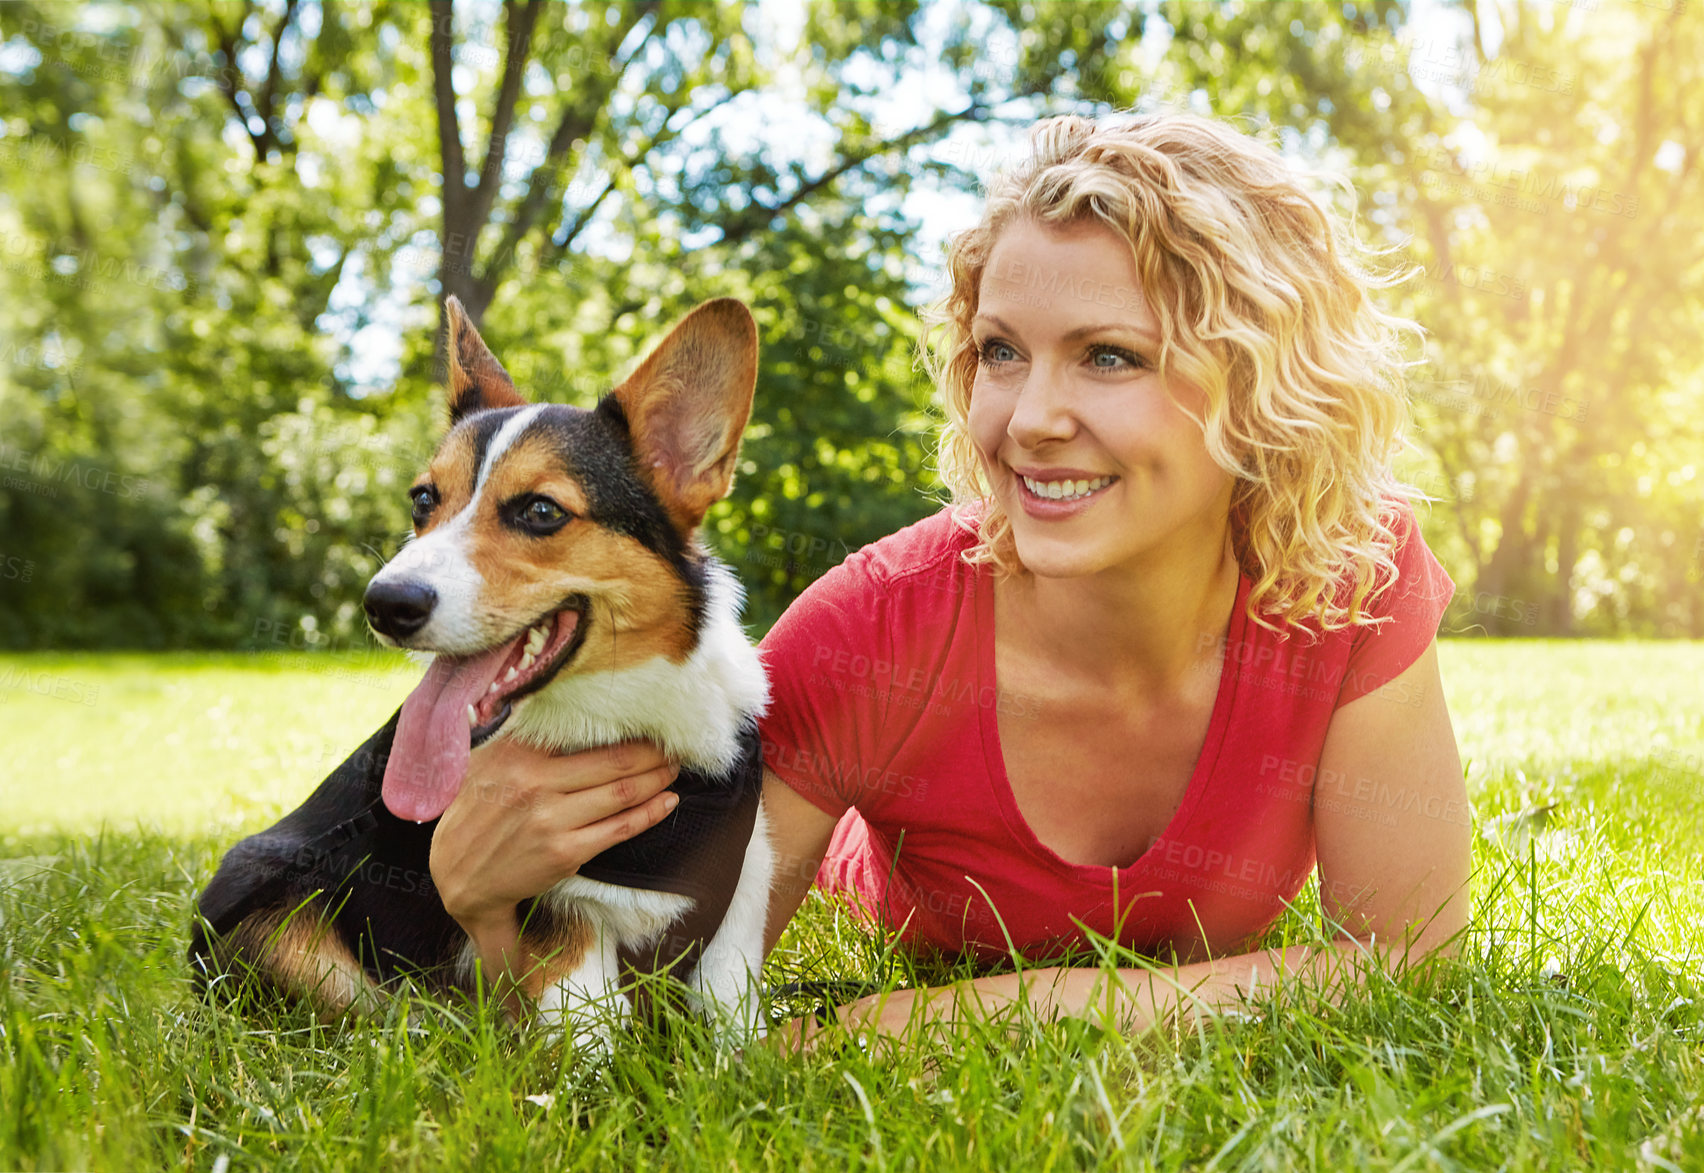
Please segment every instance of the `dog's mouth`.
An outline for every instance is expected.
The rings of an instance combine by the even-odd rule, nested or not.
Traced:
[[[384,774],[382,796],[387,808],[399,817],[422,823],[439,817],[461,789],[472,749],[493,737],[512,716],[516,703],[546,686],[571,662],[585,639],[590,600],[576,595],[505,642],[482,653],[461,657],[439,654],[401,708]]]
[[[588,602],[584,596],[576,596],[565,608],[548,614],[508,644],[508,653],[498,667],[483,697],[467,707],[467,719],[470,729],[470,747],[477,747],[494,735],[511,716],[516,701],[543,688],[573,659],[585,637]]]

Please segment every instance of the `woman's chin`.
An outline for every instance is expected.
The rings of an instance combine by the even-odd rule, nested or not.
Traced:
[[[1109,562],[1105,552],[1080,542],[1072,542],[1054,538],[1027,537],[1014,534],[1016,554],[1025,571],[1038,577],[1059,579],[1082,577],[1105,569]]]

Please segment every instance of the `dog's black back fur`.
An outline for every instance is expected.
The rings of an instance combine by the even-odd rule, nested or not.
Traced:
[[[226,856],[218,872],[201,897],[190,952],[199,980],[208,979],[214,944],[208,934],[223,938],[256,914],[280,912],[318,918],[322,910],[333,913],[337,932],[371,978],[383,984],[407,973],[436,987],[447,983],[447,969],[466,937],[444,908],[430,878],[429,855],[434,824],[415,824],[394,817],[380,801],[380,789],[398,719],[395,715],[344,762],[298,808],[268,830],[239,842]]]

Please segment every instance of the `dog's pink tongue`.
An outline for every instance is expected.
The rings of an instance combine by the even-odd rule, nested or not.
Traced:
[[[513,641],[485,653],[464,659],[438,656],[424,678],[403,703],[382,785],[382,799],[389,810],[398,817],[420,823],[438,818],[453,800],[461,787],[470,758],[471,732],[467,715],[468,706],[483,698],[514,645]]]

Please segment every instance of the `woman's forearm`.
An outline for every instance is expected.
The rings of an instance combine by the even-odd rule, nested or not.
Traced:
[[[1299,981],[1333,999],[1363,980],[1368,967],[1353,955],[1367,956],[1367,943],[1344,938],[1327,946],[1297,946],[1253,952],[1175,966],[1159,965],[1152,968],[1121,968],[1111,973],[1099,967],[1057,968],[1002,975],[970,981],[969,997],[991,1011],[1024,998],[1040,1018],[1077,1017],[1100,1022],[1107,1027],[1135,1033],[1179,1016],[1185,1022],[1198,1015],[1226,1012],[1260,1000],[1283,983]]]
[[[1163,965],[1147,968],[1054,967],[971,979],[952,986],[901,990],[869,997],[841,1009],[840,1018],[849,1027],[896,1035],[923,1024],[995,1016],[1021,1002],[1042,1022],[1061,1017],[1081,1017],[1131,1034],[1177,1017],[1186,1022],[1199,1015],[1226,1012],[1265,998],[1275,988],[1295,981],[1335,1002],[1346,990],[1360,986],[1370,970],[1391,971],[1407,957],[1417,961],[1423,952],[1406,953],[1379,942],[1343,938],[1326,945],[1264,950],[1175,966]]]
[[[520,986],[520,975],[527,973],[531,959],[525,956],[520,940],[518,919],[511,911],[507,916],[495,915],[485,920],[462,926],[471,939],[488,996],[498,1001],[512,1020],[519,1021],[527,1016],[531,1006]]]

